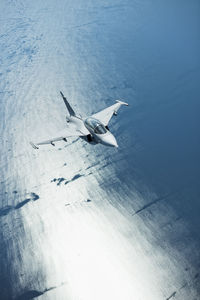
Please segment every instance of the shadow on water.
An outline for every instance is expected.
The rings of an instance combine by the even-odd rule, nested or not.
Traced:
[[[169,198],[170,197],[175,195],[175,193],[170,193],[162,197],[160,197],[156,199],[145,205],[134,213],[133,216],[136,215],[146,209],[157,203],[161,201],[163,201]]]
[[[21,202],[20,202],[15,206],[7,206],[1,209],[0,210],[0,217],[6,216],[7,215],[14,210],[17,210],[21,208],[25,205],[29,203],[31,201],[35,201],[39,199],[41,197],[35,193],[34,192],[30,193],[30,195],[31,197],[26,199]]]
[[[32,200],[30,199],[25,199],[25,200],[19,203],[15,206],[15,209],[19,209],[25,205]]]
[[[50,288],[43,290],[45,291],[31,290],[27,291],[21,295],[14,299],[17,300],[28,300],[33,299],[42,295],[47,292],[56,288],[57,287],[52,287]]]
[[[63,177],[57,178],[52,179],[51,182],[54,182],[58,185],[56,186],[60,186],[63,181],[66,186],[67,184],[76,180],[80,178],[81,177],[86,176],[88,175],[83,174],[79,174],[79,173],[75,175],[74,175],[71,180],[65,180],[67,179]]]
[[[8,206],[6,207],[5,207],[1,209],[0,210],[0,216],[5,216],[11,212],[14,208],[12,206]]]

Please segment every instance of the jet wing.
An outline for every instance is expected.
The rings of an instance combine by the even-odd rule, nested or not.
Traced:
[[[63,141],[67,141],[68,136],[69,137],[75,137],[84,136],[85,134],[85,132],[82,132],[74,128],[67,128],[57,133],[56,137],[51,137],[44,140],[36,143],[30,142],[31,146],[35,149],[39,149],[38,145],[53,144],[51,145],[55,146],[54,142],[65,140]]]
[[[102,122],[105,126],[107,126],[109,122],[113,115],[114,114],[116,114],[119,109],[122,106],[120,105],[124,105],[128,106],[128,103],[123,102],[119,100],[116,100],[117,103],[114,104],[106,108],[99,112],[92,115],[92,117],[97,119]]]

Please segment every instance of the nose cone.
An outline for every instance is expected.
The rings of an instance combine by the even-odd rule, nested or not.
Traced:
[[[114,136],[110,133],[108,134],[110,135],[107,135],[102,138],[102,142],[104,145],[118,148],[118,145],[116,140]]]
[[[116,139],[114,138],[112,142],[111,146],[118,148],[118,145]]]

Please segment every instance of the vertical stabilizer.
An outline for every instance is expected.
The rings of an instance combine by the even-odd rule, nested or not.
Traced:
[[[68,102],[66,98],[60,90],[60,93],[68,110],[70,115],[71,116],[75,116],[75,112],[74,111]]]

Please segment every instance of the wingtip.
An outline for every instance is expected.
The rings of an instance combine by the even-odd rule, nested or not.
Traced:
[[[34,143],[30,141],[31,142],[29,142],[31,146],[35,149],[39,149],[39,147],[37,147]]]
[[[123,105],[128,106],[129,104],[120,100],[117,100],[115,101]]]

